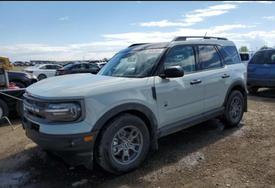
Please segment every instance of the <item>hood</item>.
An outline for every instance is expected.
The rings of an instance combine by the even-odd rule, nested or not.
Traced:
[[[30,66],[32,67],[28,67],[24,69],[24,71],[28,71],[37,70],[39,68],[35,66]]]
[[[45,79],[38,82],[28,87],[27,90],[31,95],[39,97],[51,98],[74,97],[83,97],[87,96],[103,91],[110,90],[112,86],[112,88],[118,88],[115,86],[123,84],[123,82],[128,82],[129,78],[114,77],[98,75],[95,75],[88,73],[84,74],[71,74],[62,76],[58,76]]]

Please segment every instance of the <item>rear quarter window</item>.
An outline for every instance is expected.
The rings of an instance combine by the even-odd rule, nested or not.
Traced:
[[[220,52],[223,57],[224,61],[225,62],[223,63],[228,65],[241,63],[240,55],[239,54],[235,46],[222,46],[224,47],[219,46],[218,48]]]

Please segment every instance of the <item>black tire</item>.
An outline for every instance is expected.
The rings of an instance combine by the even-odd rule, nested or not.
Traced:
[[[248,87],[248,90],[250,94],[256,94],[259,88],[257,87]]]
[[[110,122],[102,132],[99,139],[100,139],[96,147],[96,160],[99,165],[106,171],[115,174],[120,174],[131,171],[137,168],[145,159],[148,153],[150,145],[150,138],[148,129],[145,123],[138,117],[127,113],[128,114],[123,114],[117,117]],[[128,159],[130,159],[130,154],[135,155],[134,159],[127,164],[123,164],[114,156],[115,154],[114,147],[124,144],[119,144],[119,139],[116,140],[116,142],[114,140],[118,137],[121,130],[127,132],[127,127],[131,127],[135,130],[139,130],[138,134],[135,138],[136,140],[139,135],[140,141],[142,137],[142,143],[139,147],[137,154],[133,151],[135,150],[128,149],[128,152],[126,151],[128,155]],[[123,155],[122,156],[125,160],[124,153],[128,148],[120,149],[125,146],[121,146],[121,148],[117,147],[116,149],[121,151],[116,153]],[[122,137],[126,138],[127,133]],[[128,145],[124,147],[129,147]],[[117,145],[114,145],[115,142]]]
[[[235,90],[231,92],[228,98],[225,108],[225,112],[221,120],[225,125],[227,127],[234,127],[238,126],[243,116],[244,111],[244,107],[245,101],[244,103],[244,98],[243,94],[239,91],[237,90]],[[240,104],[233,107],[234,104]]]
[[[21,101],[17,101],[16,106],[16,110],[17,114],[19,117],[23,117],[23,102]]]
[[[48,77],[44,74],[40,74],[38,77],[38,80],[42,80],[47,78]]]
[[[9,116],[9,110],[8,106],[5,101],[4,101],[0,99],[0,122],[2,122],[2,117],[7,116]]]

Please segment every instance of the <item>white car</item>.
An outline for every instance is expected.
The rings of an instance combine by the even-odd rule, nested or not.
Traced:
[[[40,64],[42,65],[38,65],[30,67],[29,67],[23,70],[26,72],[36,76],[38,79],[39,80],[45,79],[46,78],[55,76],[56,72],[56,70],[62,68],[62,66],[61,65],[49,64]]]

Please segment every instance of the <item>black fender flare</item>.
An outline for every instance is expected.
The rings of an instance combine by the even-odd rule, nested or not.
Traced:
[[[137,115],[141,115],[146,118],[147,122],[146,122],[150,132],[151,140],[151,148],[152,150],[156,150],[158,149],[157,136],[157,131],[158,129],[156,116],[154,114],[149,108],[142,104],[136,103],[126,103],[117,106],[111,109],[99,118],[95,124],[92,130],[95,134],[95,143],[96,141],[98,136],[103,127],[108,123],[108,121],[117,116],[123,113],[131,113],[135,114],[136,111]]]
[[[226,104],[228,99],[231,92],[234,88],[238,88],[239,90],[241,87],[241,92],[243,93],[244,99],[244,111],[247,112],[247,92],[245,84],[244,85],[243,81],[239,80],[235,81],[230,85],[230,86],[227,91],[225,99],[223,105],[224,107]]]

